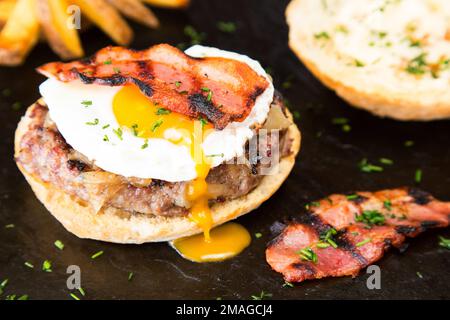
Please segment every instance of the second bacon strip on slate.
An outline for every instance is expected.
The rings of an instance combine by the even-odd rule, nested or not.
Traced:
[[[440,202],[427,193],[413,188],[401,188],[374,192],[359,192],[348,195],[333,195],[318,202],[310,204],[307,212],[289,223],[279,235],[270,242],[266,250],[266,260],[275,271],[282,273],[286,281],[293,282],[299,282],[309,279],[317,279],[325,277],[349,276],[355,276],[364,268],[381,258],[386,250],[391,246],[400,247],[407,237],[413,237],[431,227],[448,227],[450,219],[450,202]]]

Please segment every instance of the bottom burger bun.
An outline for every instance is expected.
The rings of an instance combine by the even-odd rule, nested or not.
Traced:
[[[27,172],[19,163],[19,168],[32,188],[37,197],[54,217],[70,232],[81,238],[86,238],[116,243],[137,244],[148,242],[167,241],[200,233],[203,230],[187,217],[174,217],[152,216],[140,214],[132,215],[119,209],[108,207],[97,213],[90,204],[66,193],[52,185],[42,181],[37,177]],[[300,148],[301,135],[296,125],[292,123],[288,129],[287,135],[292,141],[290,154],[282,159],[272,169],[275,174],[265,176],[254,190],[242,197],[213,205],[211,209],[212,213],[214,226],[230,221],[255,209],[274,194],[288,176],[295,163],[295,158]],[[15,153],[18,154],[21,139],[28,130],[30,120],[30,107],[18,126],[15,136]],[[291,121],[293,116],[287,111]]]

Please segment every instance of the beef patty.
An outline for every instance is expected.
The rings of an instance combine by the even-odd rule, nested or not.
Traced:
[[[168,216],[187,216],[189,205],[185,198],[187,182],[168,182],[160,180],[148,179],[128,178],[104,171],[75,150],[66,142],[49,116],[47,106],[36,102],[32,107],[30,114],[31,122],[27,132],[20,141],[20,150],[16,157],[16,161],[29,173],[46,183],[49,183],[82,201],[90,203],[98,211],[106,207],[114,207],[128,212],[132,214],[146,214]],[[211,202],[219,202],[240,197],[247,194],[255,188],[261,180],[263,176],[259,174],[263,166],[259,158],[251,159],[244,164],[237,164],[234,160],[233,164],[223,164],[212,169],[207,178],[208,185],[211,187],[214,198]],[[280,150],[280,157],[286,156],[290,151],[291,142],[286,137],[286,130],[280,130],[278,139],[271,139],[270,133],[265,137],[266,141],[259,141],[259,154],[269,153],[273,150]],[[271,107],[277,106],[284,110],[284,106],[280,97],[276,96]],[[262,151],[261,146],[267,149]]]

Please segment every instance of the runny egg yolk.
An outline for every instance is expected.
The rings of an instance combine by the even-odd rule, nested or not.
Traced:
[[[231,222],[215,228],[211,230],[210,241],[205,241],[201,234],[172,241],[172,246],[186,259],[196,262],[211,262],[224,260],[235,256],[244,250],[251,243],[251,237],[248,231],[242,226],[236,223]]]
[[[194,145],[191,140],[194,136],[194,127],[196,123],[203,126],[202,130],[206,133],[206,129],[211,129],[212,125],[208,123],[202,125],[201,121],[194,121],[190,118],[181,114],[173,112],[166,109],[162,106],[152,102],[149,98],[142,94],[138,87],[131,85],[126,85],[115,96],[113,100],[113,112],[120,126],[126,127],[130,130],[137,136],[141,138],[159,138],[166,139],[174,143],[184,145],[190,148],[193,153]],[[167,129],[176,130],[179,135],[167,135]],[[195,137],[200,140],[196,148],[201,147],[201,137]]]
[[[115,96],[113,100],[113,111],[119,125],[129,129],[136,136],[144,139],[155,138],[165,139],[178,145],[187,146],[195,163],[197,178],[187,184],[186,198],[191,204],[189,218],[203,230],[203,234],[174,241],[174,247],[186,258],[193,261],[202,262],[222,260],[238,254],[250,244],[250,237],[247,231],[242,226],[232,223],[216,228],[210,233],[213,223],[212,215],[208,202],[210,198],[206,178],[211,168],[210,159],[203,154],[202,143],[209,130],[213,128],[212,125],[201,120],[194,120],[186,116],[170,111],[159,105],[154,103],[147,97],[140,92],[139,88],[133,85],[123,87]]]

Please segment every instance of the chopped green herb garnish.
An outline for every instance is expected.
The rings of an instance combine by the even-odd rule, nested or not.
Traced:
[[[339,118],[333,118],[332,120],[332,124],[339,125],[341,125],[349,123],[349,120],[347,118],[341,117],[337,117]]]
[[[0,284],[0,288],[4,289],[8,283],[9,281],[9,279],[7,279],[3,280]]]
[[[104,126],[103,125],[102,129],[106,129],[110,127],[110,124],[108,124]]]
[[[323,31],[315,34],[314,33],[314,37],[317,39],[326,39],[326,40],[330,39],[330,35],[327,32]]]
[[[386,165],[393,165],[394,163],[394,161],[390,159],[386,158],[381,158],[380,157],[379,162]]]
[[[83,288],[81,287],[79,287],[78,290],[82,296],[85,296],[85,292]]]
[[[51,261],[47,260],[45,260],[42,265],[42,270],[46,272],[52,272],[52,265]]]
[[[415,181],[416,183],[420,183],[422,180],[422,176],[423,174],[421,169],[417,169],[415,172]]]
[[[417,39],[415,39],[411,37],[409,37],[408,40],[410,44],[410,47],[421,47],[422,45],[421,41]]]
[[[320,235],[320,239],[325,243],[330,245],[334,248],[336,248],[338,247],[333,237],[337,234],[337,232],[334,228],[330,228],[324,233]]]
[[[54,243],[55,247],[59,249],[59,250],[63,250],[65,246],[63,242],[59,240],[56,240]]]
[[[404,142],[404,146],[406,147],[410,147],[414,146],[415,142],[411,140],[408,140]]]
[[[86,122],[86,125],[90,125],[95,126],[99,124],[99,119],[95,118],[97,119],[93,119],[95,120],[91,122]]]
[[[144,143],[141,147],[142,150],[143,148],[143,150],[147,148],[148,148],[148,139],[145,139]]]
[[[199,119],[200,123],[201,121],[202,128],[208,124],[208,122],[205,118],[201,117]]]
[[[104,254],[104,251],[100,251],[96,253],[94,253],[91,257],[91,259],[95,259],[99,257]]]
[[[364,223],[369,226],[378,225],[384,225],[385,223],[385,218],[383,214],[376,210],[365,210],[367,211],[363,211],[361,215],[355,215],[355,221]]]
[[[356,243],[356,245],[354,246],[359,247],[364,246],[366,244],[372,241],[370,240],[372,239],[368,238],[360,242]]]
[[[116,74],[120,74],[121,72],[120,68],[114,67],[113,70]]]
[[[450,250],[450,239],[447,239],[441,236],[439,236],[440,241],[439,244],[442,247]]]
[[[14,104],[13,102],[12,109],[15,111],[19,111],[22,107],[22,103],[20,102],[15,102]]]
[[[385,208],[390,211],[392,208],[392,204],[390,200],[385,200],[383,203],[384,208]]]
[[[409,62],[406,68],[406,71],[411,74],[418,75],[423,75],[427,70],[426,55],[427,54],[423,53],[421,54],[410,61]]]
[[[202,32],[197,32],[195,28],[193,26],[187,25],[184,29],[184,34],[189,37],[190,37],[191,41],[190,40],[191,45],[199,44],[206,38],[206,34]]]
[[[92,101],[88,100],[85,100],[80,103],[86,107],[91,106],[92,105]]]
[[[296,253],[299,254],[302,260],[309,261],[314,262],[312,263],[317,263],[318,259],[317,255],[313,250],[312,248],[309,247],[302,249]]]
[[[347,200],[354,200],[359,198],[359,195],[357,194],[350,194],[352,195],[348,195],[346,196]]]
[[[121,128],[120,127],[116,129],[113,129],[113,131],[120,140],[123,140],[123,132]]]
[[[365,158],[359,163],[359,167],[362,172],[370,173],[375,172],[381,172],[384,170],[381,166],[377,166],[369,163],[367,159]]]
[[[133,133],[134,136],[138,136],[138,125],[136,124],[134,124],[131,126]]]
[[[222,154],[216,154],[206,155],[206,157],[224,157],[224,153],[220,153]]]
[[[381,39],[385,38],[387,36],[387,32],[381,31],[379,32],[378,33],[378,37]]]
[[[110,59],[107,60],[103,62],[104,65],[108,65],[112,64],[112,60]]]
[[[34,268],[34,265],[27,261],[27,262],[24,263],[25,266],[32,269]]]
[[[258,239],[262,237],[262,233],[258,233],[260,232],[256,233],[255,234],[255,238],[257,238]]]
[[[260,291],[262,292],[258,295],[253,295],[251,296],[252,300],[263,300],[263,299],[272,297],[272,294],[264,292],[265,291]]]
[[[131,281],[133,279],[134,275],[133,271],[132,273],[131,271],[128,275],[128,281]]]
[[[337,125],[342,125],[342,129],[344,132],[348,132],[351,131],[351,126],[349,125],[349,121],[347,118],[341,117],[337,117],[339,118],[333,118],[332,120],[332,124]]]
[[[340,25],[335,28],[336,31],[341,33],[348,34],[349,32],[348,28],[347,27],[343,25]]]
[[[109,139],[108,135],[104,135],[103,140],[103,141],[108,142],[109,140]]]
[[[155,132],[157,129],[158,128],[162,125],[163,121],[162,119],[159,119],[157,120],[153,123],[151,128],[151,132]]]
[[[345,132],[350,132],[351,130],[351,126],[347,124],[346,124],[342,126],[342,130]]]
[[[311,202],[305,205],[305,207],[308,211],[311,207],[316,207],[320,206],[320,202],[316,202],[315,201]]]
[[[175,84],[175,85],[178,89],[181,85],[183,83],[180,81],[176,81]]]
[[[0,295],[2,295],[9,281],[10,280],[7,279],[3,280],[0,284]]]
[[[292,282],[285,281],[283,285],[281,286],[285,288],[287,287],[291,288],[295,286],[291,283]]]
[[[330,247],[330,244],[328,243],[320,242],[316,244],[316,247],[322,249]]]
[[[18,299],[16,294],[14,294],[6,296],[5,300],[22,300],[20,301],[28,300],[29,296],[25,294],[20,296],[19,298],[18,296]]]
[[[221,31],[227,33],[234,33],[237,29],[236,24],[233,22],[229,22],[219,21],[217,24],[217,28]]]
[[[80,298],[73,293],[70,293],[70,296],[75,300],[80,300]]]
[[[356,67],[364,67],[365,65],[366,64],[361,61],[356,59],[354,61]]]

